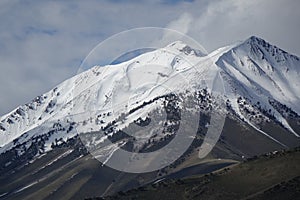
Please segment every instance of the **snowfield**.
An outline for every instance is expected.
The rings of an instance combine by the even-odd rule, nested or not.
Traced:
[[[257,126],[241,108],[241,101],[246,109],[254,113],[256,107],[265,110],[294,135],[298,137],[300,133],[296,133],[289,124],[286,115],[277,107],[284,105],[287,111],[300,115],[300,61],[298,57],[290,54],[256,37],[252,37],[243,42],[218,49],[207,55],[200,54],[180,41],[175,42],[163,48],[148,52],[120,64],[105,66],[95,66],[65,81],[50,91],[36,98],[31,102],[16,109],[0,118],[0,154],[20,144],[31,145],[30,141],[34,138],[44,137],[45,142],[43,151],[49,151],[53,142],[63,141],[73,137],[80,132],[89,132],[96,131],[119,119],[125,113],[130,113],[121,123],[117,123],[116,129],[121,130],[139,118],[145,119],[151,111],[161,108],[162,104],[159,98],[172,92],[178,94],[199,90],[207,88],[208,92],[223,90],[224,100],[240,118],[276,142],[281,143],[261,130]],[[215,82],[217,76],[222,77],[222,82]],[[267,114],[256,112],[261,115],[268,118]],[[104,141],[104,137],[97,142]],[[108,150],[114,152],[114,148]],[[18,150],[22,153],[22,149]]]

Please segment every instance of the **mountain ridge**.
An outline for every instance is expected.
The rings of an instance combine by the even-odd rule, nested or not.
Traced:
[[[139,80],[139,74],[134,74],[129,77],[127,72],[143,73],[143,67],[139,72],[140,59],[144,59],[144,64],[159,65],[155,70],[161,74],[159,78],[163,81],[167,77],[178,74],[178,72],[186,73],[187,77],[193,77],[188,82],[192,86],[180,88],[186,90],[192,87],[197,86],[199,77],[205,78],[206,84],[210,86],[213,84],[213,77],[220,72],[224,81],[225,79],[226,98],[234,112],[243,120],[256,127],[255,123],[248,120],[240,110],[240,106],[237,101],[240,96],[244,102],[256,100],[260,103],[260,107],[271,112],[269,115],[274,115],[276,120],[292,133],[299,137],[280,112],[273,107],[269,101],[275,101],[282,105],[286,105],[293,113],[299,116],[300,112],[298,105],[300,93],[296,88],[300,83],[294,77],[298,75],[300,70],[295,64],[300,63],[297,56],[291,55],[255,36],[252,36],[243,42],[218,49],[205,56],[196,53],[197,51],[182,43],[175,45],[177,49],[170,49],[171,44],[164,48],[143,54],[123,63],[111,66],[96,66],[87,71],[77,75],[65,81],[50,91],[36,98],[31,102],[17,108],[11,112],[1,117],[0,128],[1,145],[0,152],[8,150],[14,146],[13,141],[25,135],[20,141],[26,141],[25,138],[33,136],[42,131],[52,128],[60,117],[65,117],[69,115],[74,107],[74,93],[78,95],[77,101],[87,101],[83,96],[88,94],[92,89],[94,83],[95,85],[98,97],[94,100],[90,97],[91,101],[90,105],[86,104],[85,107],[98,105],[108,110],[108,107],[103,107],[103,103],[112,103],[109,95],[118,95],[109,89],[110,85],[119,84],[117,79],[128,77],[138,86]],[[288,77],[292,77],[294,88],[279,79],[270,79],[272,68],[276,64],[275,68],[281,65],[290,69],[284,71],[292,76],[283,77],[286,81]],[[60,134],[66,139],[77,134],[73,123],[68,119],[63,122],[60,120],[64,129],[73,129],[65,134]],[[270,63],[274,65],[265,66],[265,61],[261,62],[259,61],[271,59],[272,63],[276,58],[279,64]],[[265,52],[261,52],[261,46],[269,49],[271,56],[274,52],[274,59]],[[115,80],[115,82],[106,82],[106,85],[99,77]],[[259,114],[263,115],[261,110],[252,105],[249,110],[253,110],[257,109]],[[167,92],[157,88],[157,94],[163,94]],[[280,91],[289,92],[283,99]],[[275,83],[273,88],[266,88],[265,85],[271,85]],[[255,62],[251,61],[251,56],[254,58],[260,62]],[[83,110],[87,108],[79,108],[75,113]],[[260,80],[261,75],[266,75],[266,78]],[[245,61],[245,57],[250,58],[250,62]],[[111,117],[107,116],[107,121],[113,120]],[[274,92],[269,94],[270,91],[275,91],[278,90],[279,94]],[[252,69],[246,71],[243,66]],[[193,72],[185,72],[193,68]],[[126,73],[124,74],[120,73],[123,69]],[[260,97],[255,92],[264,95]],[[98,92],[104,90],[106,94]],[[149,100],[154,97],[151,96],[147,99]],[[47,150],[51,149],[48,144]],[[295,71],[291,71],[296,69],[296,73],[291,73]],[[255,48],[258,44],[260,48]],[[77,87],[75,92],[73,87]],[[147,101],[146,96],[143,101]],[[46,124],[50,119],[50,124]],[[269,70],[268,74],[264,71]],[[165,65],[169,67],[160,67]],[[109,109],[107,113],[112,112]],[[148,73],[152,73],[149,69]],[[283,65],[287,63],[288,66]],[[292,95],[293,92],[297,94]],[[44,127],[40,128],[42,124]]]
[[[300,120],[298,102],[299,91],[296,87],[300,80],[294,78],[299,70],[300,62],[278,50],[274,46],[265,44],[261,40],[252,37],[245,41],[221,48],[207,55],[203,54],[181,42],[176,42],[166,47],[145,53],[124,62],[105,66],[95,66],[63,82],[48,92],[35,98],[32,102],[17,108],[10,113],[0,118],[0,181],[3,186],[0,190],[1,199],[48,199],[59,198],[82,199],[93,196],[107,196],[155,182],[160,183],[162,179],[169,180],[173,177],[183,178],[192,174],[200,174],[210,173],[227,166],[270,152],[274,154],[300,145]],[[169,150],[180,153],[176,155],[163,154]],[[189,144],[184,151],[179,152],[185,144]],[[151,155],[150,159],[142,157],[137,156]],[[286,165],[290,165],[283,162],[277,162]],[[268,51],[263,46],[268,47]]]

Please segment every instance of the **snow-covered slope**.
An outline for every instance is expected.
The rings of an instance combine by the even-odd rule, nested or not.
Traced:
[[[300,62],[298,57],[289,54],[275,46],[271,45],[259,38],[255,37],[252,37],[233,48],[221,56],[216,63],[223,70],[225,79],[232,80],[233,83],[227,82],[232,85],[227,88],[227,94],[236,94],[232,102],[233,105],[238,103],[236,97],[238,95],[246,98],[254,103],[259,102],[259,106],[269,111],[275,116],[278,121],[282,123],[285,127],[298,136],[298,134],[294,132],[280,112],[275,106],[273,102],[280,103],[290,108],[295,112],[299,114],[300,112],[300,91],[299,87],[300,81]],[[238,114],[238,109],[235,110]]]
[[[121,117],[123,113],[130,113],[123,124],[118,124],[118,129],[122,129],[135,120],[147,117],[147,113],[161,107],[160,97],[172,92],[184,94],[188,91],[200,90],[207,87],[208,93],[210,93],[216,76],[221,75],[225,90],[224,100],[234,113],[240,118],[259,130],[254,115],[259,115],[266,120],[270,120],[272,116],[293,134],[298,135],[289,124],[287,119],[291,115],[300,115],[300,62],[298,57],[291,55],[259,38],[251,37],[244,42],[221,48],[207,55],[202,54],[179,41],[173,43],[164,48],[143,54],[130,60],[116,65],[106,66],[96,66],[63,82],[52,90],[36,98],[31,102],[17,108],[0,119],[0,153],[19,145],[24,144],[18,151],[22,152],[27,147],[31,145],[31,141],[43,141],[43,151],[51,150],[51,144],[73,137],[78,132],[87,132],[101,129]],[[261,134],[267,134],[261,130]],[[277,141],[274,137],[270,139]]]

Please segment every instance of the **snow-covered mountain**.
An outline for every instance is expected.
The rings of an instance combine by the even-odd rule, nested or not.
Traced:
[[[228,114],[234,116],[282,146],[287,146],[279,138],[275,138],[261,128],[262,124],[271,121],[278,123],[290,134],[299,138],[299,134],[290,123],[292,119],[300,117],[300,61],[298,57],[290,54],[256,37],[252,37],[243,42],[221,48],[206,55],[201,54],[196,50],[179,41],[173,43],[165,47],[141,55],[123,63],[107,66],[96,66],[65,81],[50,91],[35,98],[32,102],[21,106],[0,118],[0,154],[14,148],[20,154],[24,153],[34,143],[38,143],[40,153],[50,151],[52,147],[69,139],[81,132],[91,132],[99,130],[105,130],[111,135],[127,127],[134,122],[147,119],[148,114],[156,110],[161,110],[170,92],[182,95],[183,100],[198,93],[197,98],[202,100],[200,107],[202,111],[209,111],[214,101],[212,95],[212,91],[221,91],[226,107]],[[111,131],[107,131],[109,125],[114,125]]]

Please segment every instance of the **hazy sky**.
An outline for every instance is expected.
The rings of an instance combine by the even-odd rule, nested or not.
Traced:
[[[94,47],[100,42],[112,35],[132,28],[148,26],[173,28],[190,36],[195,39],[209,51],[240,40],[244,40],[253,34],[260,37],[293,54],[300,55],[300,4],[298,0],[252,0],[248,1],[236,0],[224,0],[220,1],[214,0],[185,1],[179,0],[151,0],[147,1],[139,0],[130,1],[120,0],[107,0],[67,1],[45,0],[41,1],[27,0],[0,0],[0,7],[0,116],[10,111],[19,105],[29,102],[36,96],[48,91],[59,83],[75,74],[81,62],[90,51]]]

